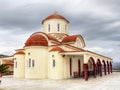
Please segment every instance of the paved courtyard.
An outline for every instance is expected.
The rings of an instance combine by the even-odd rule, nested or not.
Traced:
[[[47,79],[37,80],[19,79],[14,78],[10,77],[5,77],[1,78],[2,82],[0,86],[0,90],[120,90],[120,72],[113,72],[112,74],[105,76],[103,75],[102,77],[98,76],[97,77],[95,80],[93,77],[90,77],[88,81],[84,81],[84,79],[83,78],[77,79],[78,78],[74,79],[60,80],[51,80]]]

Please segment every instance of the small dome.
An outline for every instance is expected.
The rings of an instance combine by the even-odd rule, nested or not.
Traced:
[[[25,48],[27,46],[48,46],[48,43],[45,37],[38,33],[35,33],[31,35],[27,40],[25,44]]]
[[[58,47],[53,47],[49,52],[55,51],[64,52],[64,50],[62,48]]]
[[[67,19],[60,15],[56,13],[53,14],[48,16],[42,21],[42,25],[43,24],[45,20],[52,19],[62,19],[68,22],[69,24],[69,21]]]

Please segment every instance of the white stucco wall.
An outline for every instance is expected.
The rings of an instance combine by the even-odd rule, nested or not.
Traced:
[[[47,57],[48,53],[47,55],[48,50],[47,52],[47,47],[37,46],[33,46],[29,47],[25,47],[25,51],[26,55],[25,60],[25,78],[36,79],[40,79],[47,78]],[[29,64],[29,62],[29,59],[31,59],[31,65],[30,68],[28,62]],[[32,67],[32,61],[33,59],[35,63],[34,62],[34,67]],[[27,54],[30,53],[30,55]]]
[[[25,55],[23,54],[18,54],[14,55],[14,77],[17,78],[24,78],[25,76]],[[15,67],[16,61],[17,63],[17,67]]]
[[[48,62],[48,78],[53,79],[64,79],[64,60],[62,56],[57,52],[59,51],[54,51],[56,52],[50,52],[49,56],[50,55]],[[53,67],[53,60],[55,60],[55,67]]]

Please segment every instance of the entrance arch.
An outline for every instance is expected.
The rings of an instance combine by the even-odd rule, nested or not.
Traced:
[[[93,73],[94,78],[96,78],[96,65],[94,60],[93,57],[90,57],[89,61],[87,62],[90,63],[91,62],[92,63]],[[89,66],[89,68],[90,68],[90,67]]]
[[[104,75],[106,75],[106,64],[104,60],[101,62],[103,62],[104,68]]]
[[[97,59],[97,73],[101,75],[99,76],[102,76],[102,65],[100,59]]]

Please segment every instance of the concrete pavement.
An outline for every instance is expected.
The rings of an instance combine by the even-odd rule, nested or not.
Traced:
[[[58,80],[52,80],[48,79],[36,80],[20,79],[18,79],[10,77],[4,77],[2,78],[2,82],[0,86],[0,90],[28,90],[120,90],[120,72],[112,72],[114,73],[104,76],[106,75],[101,76],[103,77],[97,76],[97,78],[90,77],[88,80],[89,81],[86,81],[82,78],[76,79],[78,78],[74,79]]]

